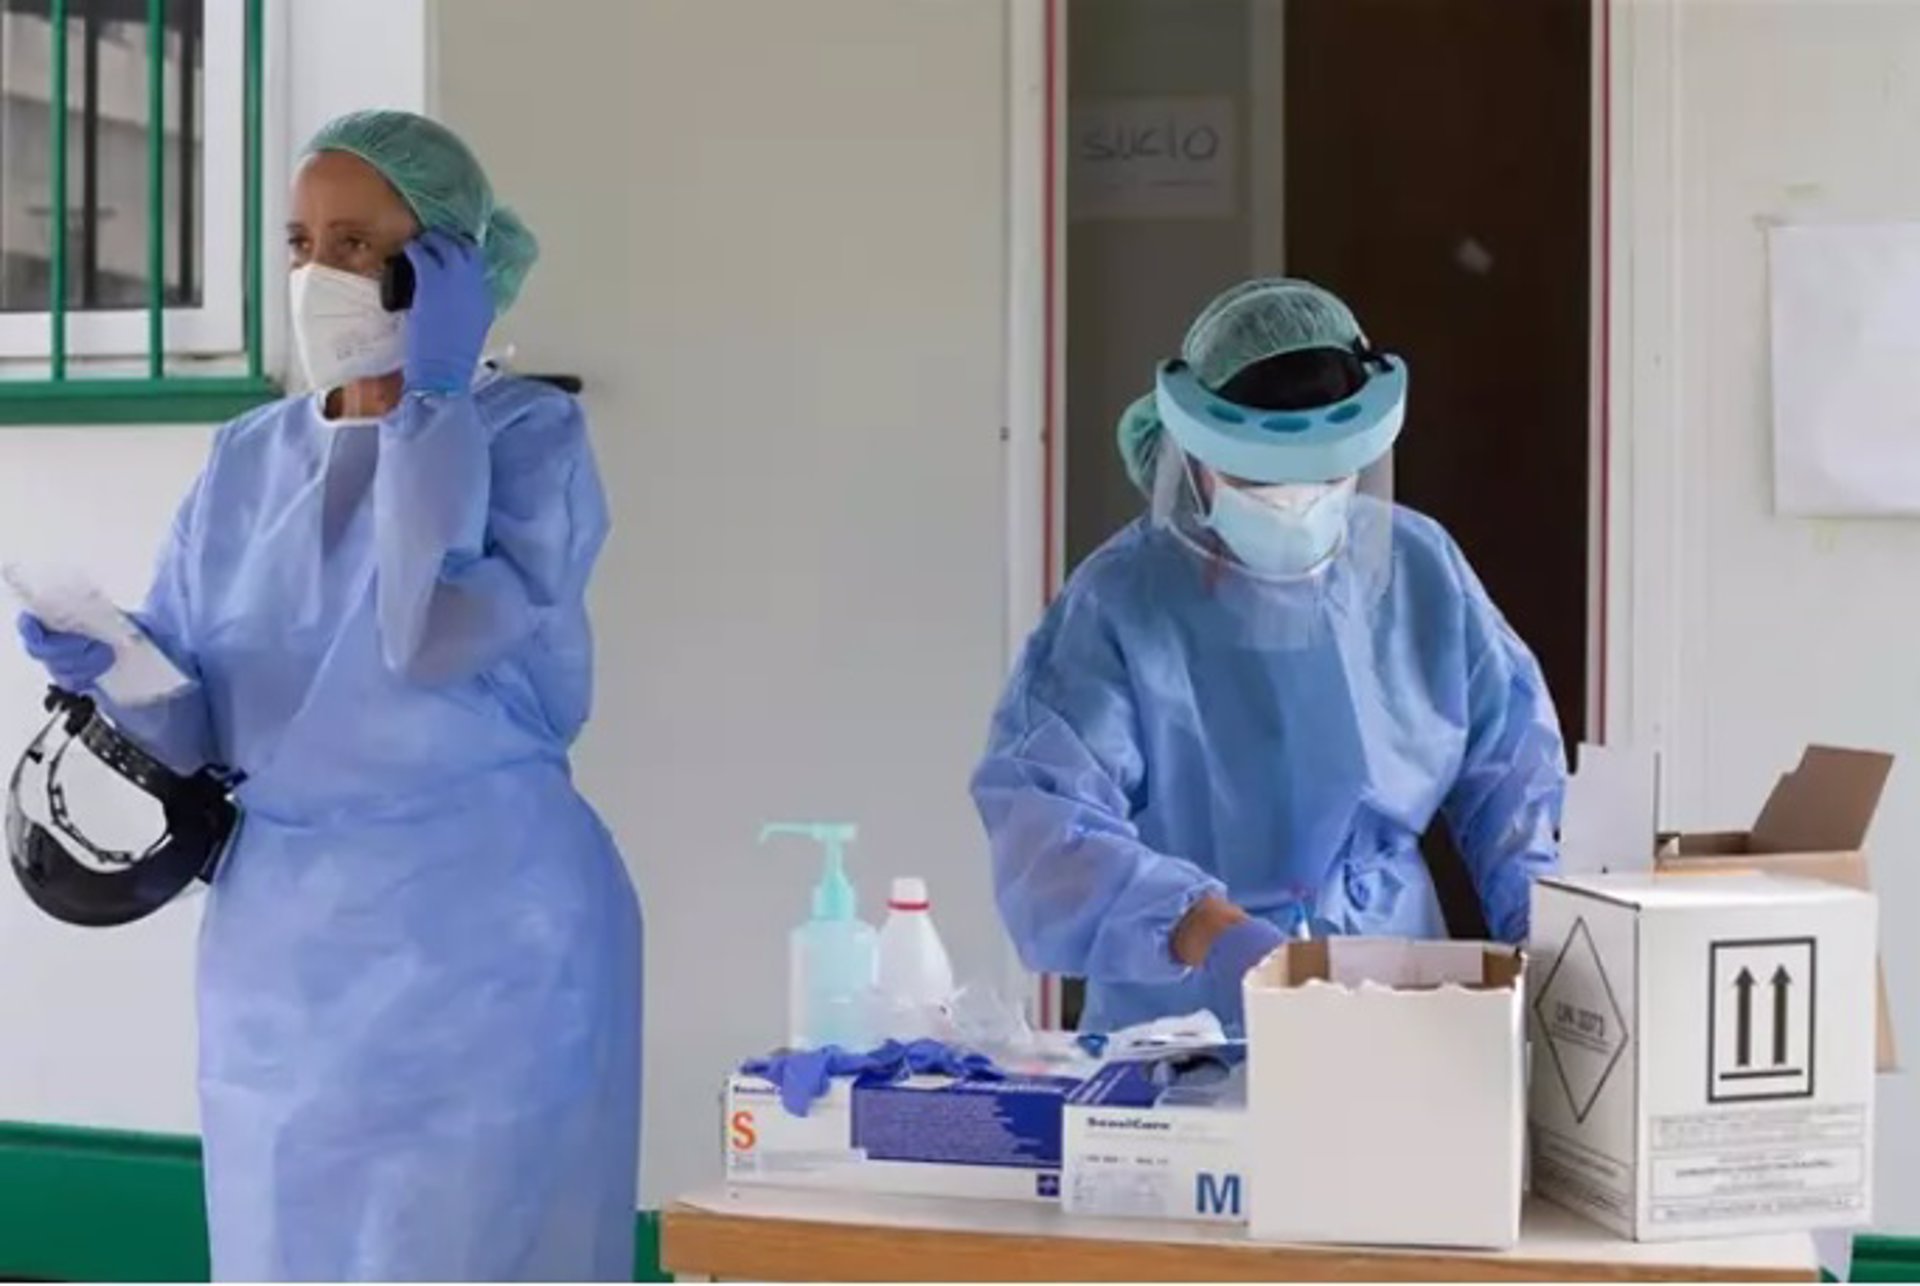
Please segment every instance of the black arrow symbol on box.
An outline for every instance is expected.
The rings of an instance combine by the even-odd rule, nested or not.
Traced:
[[[1771,980],[1773,995],[1773,1065],[1784,1066],[1788,1063],[1788,1000],[1792,979],[1782,964],[1776,970]]]
[[[1736,1064],[1742,1068],[1751,1064],[1751,995],[1755,980],[1749,969],[1743,967],[1733,982],[1737,992],[1736,1027]]]

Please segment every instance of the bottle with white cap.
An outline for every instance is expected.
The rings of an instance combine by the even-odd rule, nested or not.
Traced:
[[[877,977],[887,1036],[903,1041],[939,1035],[940,1019],[955,989],[951,961],[934,925],[926,882],[919,878],[897,878],[892,884],[888,915],[879,935]]]

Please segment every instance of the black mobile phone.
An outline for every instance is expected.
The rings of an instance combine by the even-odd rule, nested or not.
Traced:
[[[383,308],[390,312],[403,311],[411,307],[414,298],[416,281],[412,264],[404,254],[396,254],[386,260],[380,280],[380,297]]]

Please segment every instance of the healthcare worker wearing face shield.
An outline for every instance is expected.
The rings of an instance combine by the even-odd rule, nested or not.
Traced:
[[[1180,361],[1162,365],[1155,392],[1122,417],[1120,449],[1151,510],[1080,566],[1031,639],[999,706],[972,790],[991,842],[998,906],[1029,968],[1087,979],[1086,1027],[1098,1031],[1209,1007],[1237,1031],[1243,975],[1287,938],[1305,933],[1444,937],[1446,927],[1418,843],[1437,816],[1452,828],[1494,935],[1514,943],[1527,937],[1531,880],[1554,867],[1566,761],[1556,717],[1535,658],[1504,621],[1454,543],[1435,522],[1368,493],[1358,476],[1383,464],[1404,419],[1409,372],[1399,359],[1373,351],[1344,303],[1308,282],[1264,279],[1227,291],[1193,322]]]
[[[120,726],[177,767],[217,762],[246,772],[241,831],[219,868],[203,918],[198,969],[201,1104],[214,1272],[224,1279],[626,1280],[631,1276],[639,1097],[640,921],[630,881],[606,830],[569,782],[568,748],[589,713],[592,651],[583,593],[609,523],[579,404],[556,389],[484,370],[481,350],[496,312],[510,304],[537,251],[529,232],[494,199],[477,161],[450,131],[417,115],[354,113],[325,127],[306,150],[292,185],[288,234],[293,343],[314,389],[227,424],[173,526],[139,624],[198,684],[160,707],[113,711]],[[22,636],[63,686],[86,691],[112,659],[110,650],[26,619]],[[379,279],[397,254],[414,277],[411,307],[390,312]]]

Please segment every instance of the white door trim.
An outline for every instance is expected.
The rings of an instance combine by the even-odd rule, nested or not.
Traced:
[[[1704,765],[1704,721],[1679,717],[1684,604],[1699,587],[1697,569],[1688,567],[1687,551],[1702,547],[1686,530],[1704,516],[1685,508],[1677,480],[1699,474],[1687,468],[1688,436],[1682,431],[1679,345],[1683,334],[1680,257],[1679,27],[1685,6],[1675,3],[1602,3],[1607,64],[1603,70],[1610,159],[1605,189],[1596,188],[1609,231],[1604,251],[1607,328],[1604,373],[1607,409],[1605,638],[1602,656],[1606,669],[1604,724],[1610,740],[1659,750],[1662,763],[1662,800],[1673,804],[1685,784],[1672,779],[1677,765]],[[1678,744],[1683,730],[1701,744]]]

